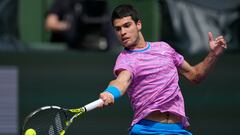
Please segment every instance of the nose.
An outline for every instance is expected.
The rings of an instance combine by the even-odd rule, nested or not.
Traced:
[[[120,33],[121,33],[122,36],[126,35],[126,29],[124,28],[122,28]]]

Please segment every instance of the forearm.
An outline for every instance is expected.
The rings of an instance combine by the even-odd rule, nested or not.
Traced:
[[[227,49],[227,45],[223,37],[224,36],[218,36],[215,40],[212,33],[210,32],[208,33],[209,39],[209,41],[210,51],[207,57],[199,64],[195,66],[194,65],[193,71],[196,71],[194,72],[193,72],[195,76],[195,82],[199,82],[205,78],[213,68],[216,63],[217,59],[224,53],[225,49]]]
[[[126,92],[128,85],[129,84],[123,83],[120,81],[116,79],[116,80],[111,81],[106,89],[100,94],[100,98],[104,101],[104,106],[107,106],[111,104],[114,104],[115,100],[121,97]]]
[[[210,51],[208,55],[205,57],[203,61],[198,64],[194,66],[194,70],[195,70],[193,81],[196,83],[199,83],[200,82],[207,77],[207,76],[211,71],[214,67],[219,57],[220,56],[215,55],[215,53],[211,51]]]
[[[105,91],[100,94],[100,97],[104,102],[105,107],[106,105],[113,104],[115,100],[116,99],[117,99],[126,93],[127,89],[129,86],[131,82],[131,73],[125,70],[121,72],[115,80],[111,81]]]

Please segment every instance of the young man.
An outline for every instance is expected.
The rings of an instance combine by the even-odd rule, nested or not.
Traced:
[[[184,129],[190,125],[185,114],[184,101],[178,82],[179,80],[178,72],[190,81],[194,83],[198,83],[206,77],[215,64],[217,60],[227,47],[224,39],[221,35],[214,40],[211,32],[208,33],[210,50],[209,53],[203,61],[193,67],[178,53],[165,42],[146,42],[141,32],[142,26],[141,20],[139,19],[137,11],[130,5],[120,5],[113,10],[112,17],[112,24],[115,30],[117,36],[125,49],[120,54],[117,59],[114,71],[116,79],[111,81],[105,91],[100,94],[100,98],[104,101],[104,106],[114,103],[115,100],[127,92],[134,112],[133,122],[132,120],[130,134],[134,135],[155,134],[153,135],[172,134],[190,135],[192,134]]]

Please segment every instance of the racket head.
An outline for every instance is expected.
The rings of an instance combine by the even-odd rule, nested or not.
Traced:
[[[22,135],[25,135],[25,132],[29,129],[33,129],[35,130],[37,135],[58,135],[62,132],[66,132],[65,131],[68,125],[66,124],[69,119],[70,116],[66,113],[68,113],[67,109],[62,108],[58,106],[44,106],[46,107],[42,107],[33,112],[29,115],[28,115],[24,121],[22,129]]]
[[[96,108],[100,105],[104,103],[102,99],[98,99],[98,100],[92,102],[84,106],[84,107],[72,109],[68,109],[62,108],[58,106],[48,106],[42,107],[33,112],[29,115],[28,115],[24,121],[23,126],[21,130],[21,135],[25,135],[25,132],[29,129],[31,129],[31,132],[36,132],[37,135],[64,135],[65,132],[74,120],[83,114],[88,111],[90,111]]]

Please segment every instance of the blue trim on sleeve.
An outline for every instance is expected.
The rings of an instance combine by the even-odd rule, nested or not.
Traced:
[[[121,94],[120,90],[116,87],[111,85],[107,87],[105,91],[111,93],[113,95],[114,99],[116,99],[120,98]]]

